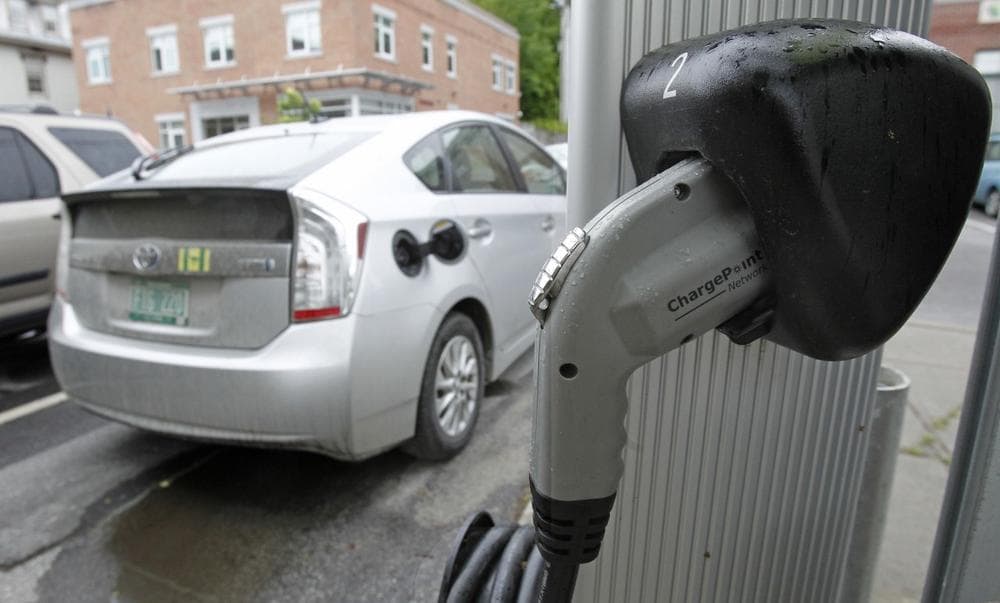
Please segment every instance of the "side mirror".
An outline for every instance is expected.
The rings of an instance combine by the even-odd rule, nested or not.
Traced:
[[[991,111],[989,92],[979,73],[950,52],[914,35],[862,23],[831,20],[794,20],[759,24],[666,46],[645,56],[630,73],[622,88],[621,115],[629,150],[640,182],[689,156],[702,156],[734,183],[749,208],[772,272],[773,291],[745,315],[736,318],[735,333],[748,325],[767,325],[768,339],[820,359],[840,359],[856,356],[878,346],[904,323],[939,272],[963,225],[986,150]],[[763,331],[754,327],[750,340]]]

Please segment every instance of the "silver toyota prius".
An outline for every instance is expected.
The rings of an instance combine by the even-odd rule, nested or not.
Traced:
[[[459,452],[471,438],[487,383],[531,347],[534,325],[526,300],[535,275],[565,230],[564,171],[545,151],[511,124],[479,113],[447,111],[276,125],[237,132],[147,158],[85,190],[64,197],[68,227],[63,230],[56,279],[57,292],[49,322],[52,363],[59,382],[72,399],[93,412],[143,429],[203,440],[316,450],[341,459],[362,459],[398,445],[422,458],[445,459]]]

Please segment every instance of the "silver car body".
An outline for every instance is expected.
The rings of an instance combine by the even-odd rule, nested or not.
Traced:
[[[531,346],[534,326],[525,300],[537,269],[548,256],[566,226],[564,195],[432,193],[404,164],[403,154],[428,135],[454,124],[487,123],[511,129],[511,125],[483,114],[452,111],[332,120],[322,123],[273,126],[226,135],[203,143],[205,147],[284,133],[361,131],[372,135],[344,154],[289,184],[289,193],[352,208],[368,220],[367,237],[358,288],[347,316],[302,323],[289,321],[291,244],[248,240],[228,241],[176,238],[81,237],[78,232],[69,241],[65,272],[67,295],[56,298],[49,322],[52,363],[58,380],[72,398],[90,410],[116,420],[160,432],[199,439],[312,449],[343,459],[361,459],[413,437],[420,384],[431,343],[444,317],[457,308],[477,317],[487,355],[488,379],[494,379]],[[129,282],[142,275],[149,245],[165,258],[176,258],[179,246],[212,246],[212,277],[190,279],[191,326],[183,327],[130,321],[126,316]],[[394,233],[404,228],[425,241],[433,225],[442,218],[454,219],[465,233],[477,228],[462,257],[448,264],[429,256],[417,277],[403,275],[390,253]],[[104,181],[93,194],[121,192],[142,213],[142,187],[190,186],[153,179],[147,182]],[[212,181],[211,186],[286,188],[285,175],[262,182]],[[177,276],[173,260],[158,263],[156,275]],[[149,204],[149,219],[169,219],[169,215]],[[253,273],[268,264],[268,274]]]

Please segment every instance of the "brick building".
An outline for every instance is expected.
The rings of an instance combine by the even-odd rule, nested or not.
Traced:
[[[320,103],[323,115],[330,117],[452,108],[473,109],[514,119],[519,111],[518,66],[518,33],[512,26],[465,0],[72,0],[69,6],[81,109],[86,112],[113,114],[163,148],[197,140],[237,129],[279,121],[279,100],[289,87]]]
[[[992,126],[994,131],[1000,131],[1000,0],[935,0],[932,7],[929,36],[930,40],[950,50],[978,69],[983,75],[990,87],[994,105],[993,122]]]

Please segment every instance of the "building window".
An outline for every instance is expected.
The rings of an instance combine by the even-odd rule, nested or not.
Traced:
[[[974,64],[975,68],[985,75],[991,75],[1000,74],[1000,49],[990,49],[976,52],[974,56]]]
[[[370,97],[362,95],[359,98],[359,115],[371,115],[394,114],[412,112],[413,108],[412,100],[404,98],[378,97]]]
[[[108,38],[97,38],[99,39],[83,40],[82,45],[85,52],[85,56],[88,80],[89,84],[103,84],[111,82],[110,58],[110,48]]]
[[[508,94],[515,94],[516,90],[516,65],[512,62],[507,62],[505,66],[505,72],[506,76],[505,81],[505,89]]]
[[[29,94],[36,95],[46,95],[45,58],[44,54],[25,53],[22,58],[26,75],[26,83]]]
[[[492,88],[500,92],[503,88],[503,75],[504,63],[498,56],[492,56]]]
[[[202,19],[200,23],[203,31],[204,43],[205,66],[209,68],[215,68],[235,65],[233,18],[231,15]]]
[[[159,143],[160,149],[166,149],[185,146],[185,141],[184,116],[180,112],[179,114],[157,115],[155,118],[158,125]]]
[[[34,94],[44,95],[45,93],[44,79],[43,75],[36,73],[29,73],[27,75],[27,87],[29,93]]]
[[[320,101],[321,109],[319,114],[323,117],[328,118],[348,117],[352,115],[352,99],[349,97],[335,98],[325,99]]]
[[[294,57],[318,55],[321,51],[320,2],[304,2],[286,5],[282,9],[285,15],[286,33],[286,49],[288,57]]]
[[[41,15],[43,26],[44,34],[51,37],[57,37],[60,35],[59,30],[59,19],[58,10],[55,6],[45,5],[41,5]]]
[[[395,60],[395,30],[394,28],[396,16],[394,12],[379,6],[373,4],[372,9],[374,13],[374,44],[375,56],[390,60]]]
[[[171,25],[147,29],[150,47],[152,70],[153,74],[165,74],[179,72],[179,58],[176,34],[176,26]]]
[[[451,36],[446,37],[446,61],[447,75],[453,78],[457,78],[457,40]]]
[[[427,26],[421,26],[421,52],[422,68],[426,71],[433,71],[433,29]]]
[[[980,23],[993,23],[1000,22],[1000,0],[981,0],[979,7],[979,15],[978,19]]]
[[[27,2],[24,0],[7,0],[8,26],[12,31],[23,32],[27,32],[29,28]]]
[[[234,116],[207,118],[202,120],[202,125],[204,138],[210,138],[215,136],[249,128],[249,115],[236,115]]]

